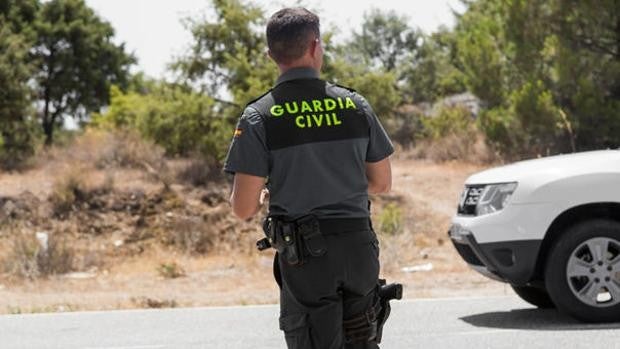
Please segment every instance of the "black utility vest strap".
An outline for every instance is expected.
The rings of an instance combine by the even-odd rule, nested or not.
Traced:
[[[369,124],[364,112],[361,102],[351,91],[339,86],[329,84],[319,79],[300,79],[281,83],[260,99],[251,105],[265,118],[265,126],[267,138],[267,146],[269,150],[276,150],[304,144],[352,139],[369,137]]]

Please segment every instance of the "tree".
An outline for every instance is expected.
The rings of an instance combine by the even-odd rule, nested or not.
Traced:
[[[456,42],[454,34],[445,28],[441,28],[435,33],[426,35],[421,39],[422,43],[418,46],[416,57],[406,62],[404,66],[405,87],[404,89],[410,96],[410,100],[415,103],[425,102],[433,103],[441,97],[466,91],[465,76],[458,68],[456,64],[456,57],[454,57]]]
[[[563,33],[562,39],[569,46],[597,54],[620,61],[620,10],[619,12],[620,4],[617,0],[590,0],[586,1],[566,0],[553,0],[554,10],[558,19],[554,30],[558,33]]]
[[[0,0],[0,16],[3,16],[5,21],[3,25],[8,25],[14,34],[20,34],[32,38],[33,35],[32,24],[35,20],[41,5],[38,0]]]
[[[620,24],[617,0],[596,1],[547,0],[541,1],[512,0],[508,1],[480,0],[468,3],[468,9],[460,18],[456,28],[458,57],[469,88],[490,106],[480,117],[481,125],[489,137],[507,151],[530,155],[620,146],[620,43]]]
[[[187,26],[194,37],[194,42],[189,54],[171,65],[180,75],[181,79],[188,79],[193,86],[198,86],[200,90],[214,96],[220,112],[232,127],[242,108],[251,100],[259,96],[273,86],[278,75],[277,67],[267,56],[266,38],[263,30],[265,23],[264,13],[260,7],[236,0],[230,1],[212,0],[215,17],[211,19],[187,19]],[[381,115],[390,116],[393,109],[401,101],[397,92],[395,75],[378,69],[373,71],[361,63],[350,62],[347,58],[345,49],[341,46],[331,46],[331,32],[323,32],[322,37],[326,50],[323,78],[349,86],[353,86],[366,96]]]
[[[442,28],[437,32],[430,35],[426,35],[410,24],[408,18],[393,11],[383,11],[374,9],[365,14],[361,31],[353,33],[352,39],[343,46],[339,47],[340,55],[346,57],[350,63],[363,65],[373,72],[381,71],[394,73],[396,82],[396,90],[400,95],[400,100],[407,103],[433,102],[442,96],[466,91],[465,77],[457,67],[455,55],[456,37],[448,29]]]
[[[170,65],[178,73],[180,82],[189,81],[190,85],[215,98],[217,111],[213,115],[223,117],[231,127],[246,104],[272,87],[278,75],[277,66],[268,58],[264,31],[265,21],[264,12],[256,5],[238,0],[212,0],[213,13],[211,17],[200,17],[186,20],[187,27],[192,33],[194,40],[189,53]],[[322,75],[324,79],[354,88],[366,97],[378,115],[385,120],[389,130],[394,131],[399,125],[391,126],[396,116],[396,111],[403,101],[403,92],[399,87],[400,67],[410,54],[413,46],[417,45],[418,31],[410,28],[405,19],[392,12],[387,14],[376,11],[367,16],[364,34],[358,34],[357,39],[338,45],[333,44],[331,31],[322,31],[322,41],[326,52]],[[382,43],[372,40],[378,34],[388,41]],[[364,50],[372,45],[373,50]]]
[[[124,45],[117,45],[112,42],[114,31],[109,23],[101,19],[81,0],[52,0],[43,4],[34,25],[36,36],[36,41],[32,50],[32,58],[36,68],[34,79],[36,83],[37,95],[43,107],[40,116],[47,145],[52,144],[54,129],[61,125],[65,116],[71,116],[79,120],[85,119],[91,112],[96,111],[109,102],[109,91],[112,83],[124,87],[127,83],[128,69],[136,60],[125,52]]]
[[[351,47],[362,55],[365,64],[379,69],[383,69],[387,71],[393,71],[397,70],[403,61],[407,58],[414,56],[418,47],[421,36],[420,32],[409,25],[406,17],[400,16],[394,11],[390,11],[384,12],[377,9],[373,9],[364,15],[361,32],[354,32]]]
[[[390,118],[394,117],[393,112],[402,101],[400,92],[397,89],[397,79],[395,73],[381,70],[369,70],[365,65],[352,63],[343,56],[341,56],[337,53],[324,65],[323,74],[326,79],[345,86],[350,86],[363,95],[370,103],[376,113],[383,118]]]
[[[574,141],[576,149],[585,149],[616,148],[620,146],[620,10],[620,2],[616,0],[586,1],[564,0],[553,0],[553,34],[556,38],[556,49],[554,53],[555,67],[554,94],[574,129]]]
[[[30,106],[30,91],[28,87],[28,82],[31,72],[31,66],[27,65],[28,46],[23,37],[13,33],[10,25],[2,13],[0,16],[0,139],[0,167],[7,168],[13,168],[34,153],[34,137]]]
[[[507,71],[510,67],[509,62],[510,48],[506,41],[504,27],[500,17],[501,9],[501,2],[493,0],[483,0],[471,3],[469,8],[459,19],[456,29],[457,41],[456,47],[460,68],[466,76],[465,80],[469,90],[484,101],[491,108],[499,107],[503,104],[511,87]]]
[[[233,107],[234,114],[238,114],[245,104],[263,93],[271,87],[277,77],[277,69],[267,56],[266,41],[263,32],[256,29],[264,27],[265,21],[263,10],[256,5],[236,0],[212,0],[214,15],[213,20],[205,18],[190,18],[186,20],[186,28],[191,31],[194,41],[189,53],[170,66],[179,73],[182,79],[186,79],[228,107]],[[232,100],[225,97],[231,96]]]

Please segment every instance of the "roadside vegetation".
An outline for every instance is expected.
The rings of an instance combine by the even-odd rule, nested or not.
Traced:
[[[146,271],[168,282],[186,282],[192,273],[190,259],[227,254],[254,255],[254,240],[261,236],[259,217],[248,223],[235,219],[228,206],[229,184],[220,171],[235,124],[245,105],[271,87],[277,77],[276,67],[267,59],[263,27],[269,14],[249,0],[211,0],[212,15],[196,15],[183,21],[193,38],[191,46],[168,65],[173,82],[130,73],[137,60],[115,41],[114,28],[80,0],[0,0],[0,284],[52,279],[60,275],[97,276],[127,262],[150,258]],[[324,23],[322,38],[326,53],[323,78],[357,89],[368,99],[397,146],[401,182],[408,187],[373,199],[373,212],[382,247],[382,261],[387,272],[397,272],[403,264],[424,261],[433,253],[444,253],[445,220],[452,212],[463,175],[476,169],[501,162],[560,153],[620,146],[620,37],[617,1],[519,0],[464,0],[466,10],[457,16],[455,27],[424,33],[399,13],[374,9],[366,14],[361,28],[346,34]],[[145,296],[132,297],[131,306],[165,307],[179,304],[173,299]],[[68,118],[78,125],[78,129],[64,129]],[[424,167],[420,178],[413,165]],[[440,206],[427,202],[437,196]],[[240,303],[256,301],[244,297]]]
[[[575,4],[567,0],[524,1],[477,0],[464,2],[466,10],[457,16],[456,27],[425,34],[399,13],[374,9],[367,13],[361,28],[349,34],[324,24],[322,39],[327,53],[323,75],[326,79],[353,87],[366,96],[396,142],[407,148],[442,148],[440,152],[420,150],[418,156],[434,160],[469,159],[482,162],[533,157],[580,150],[616,147],[620,144],[620,71],[616,4],[613,0]],[[0,77],[4,92],[0,97],[0,164],[5,170],[25,165],[41,144],[52,145],[63,127],[63,119],[74,118],[83,128],[101,128],[114,131],[133,132],[163,148],[167,156],[197,155],[217,169],[225,156],[232,129],[245,104],[272,86],[278,71],[264,54],[266,47],[262,28],[268,16],[261,7],[249,1],[211,0],[212,15],[188,17],[184,23],[194,38],[191,47],[168,65],[176,80],[171,82],[128,73],[137,60],[120,45],[113,44],[114,28],[80,0],[1,0],[0,7]]]

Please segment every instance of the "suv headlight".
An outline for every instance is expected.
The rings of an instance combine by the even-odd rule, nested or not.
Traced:
[[[460,214],[480,216],[500,211],[506,206],[517,187],[517,182],[512,182],[510,183],[506,183],[483,185],[475,185],[467,186],[461,197],[458,213]]]

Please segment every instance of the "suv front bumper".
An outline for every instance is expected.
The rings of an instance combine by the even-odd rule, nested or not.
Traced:
[[[541,240],[525,240],[505,241],[479,244],[473,234],[465,230],[461,227],[457,225],[453,225],[449,232],[452,241],[457,251],[470,267],[482,274],[490,278],[515,285],[524,285],[528,283],[534,274],[536,265],[537,258],[541,243]]]
[[[449,234],[457,251],[461,256],[473,269],[490,278],[520,286],[526,285],[531,281],[535,274],[540,247],[547,229],[551,223],[549,218],[557,216],[554,211],[558,208],[550,203],[511,205],[496,213],[480,216],[466,216],[458,215],[453,218]]]

